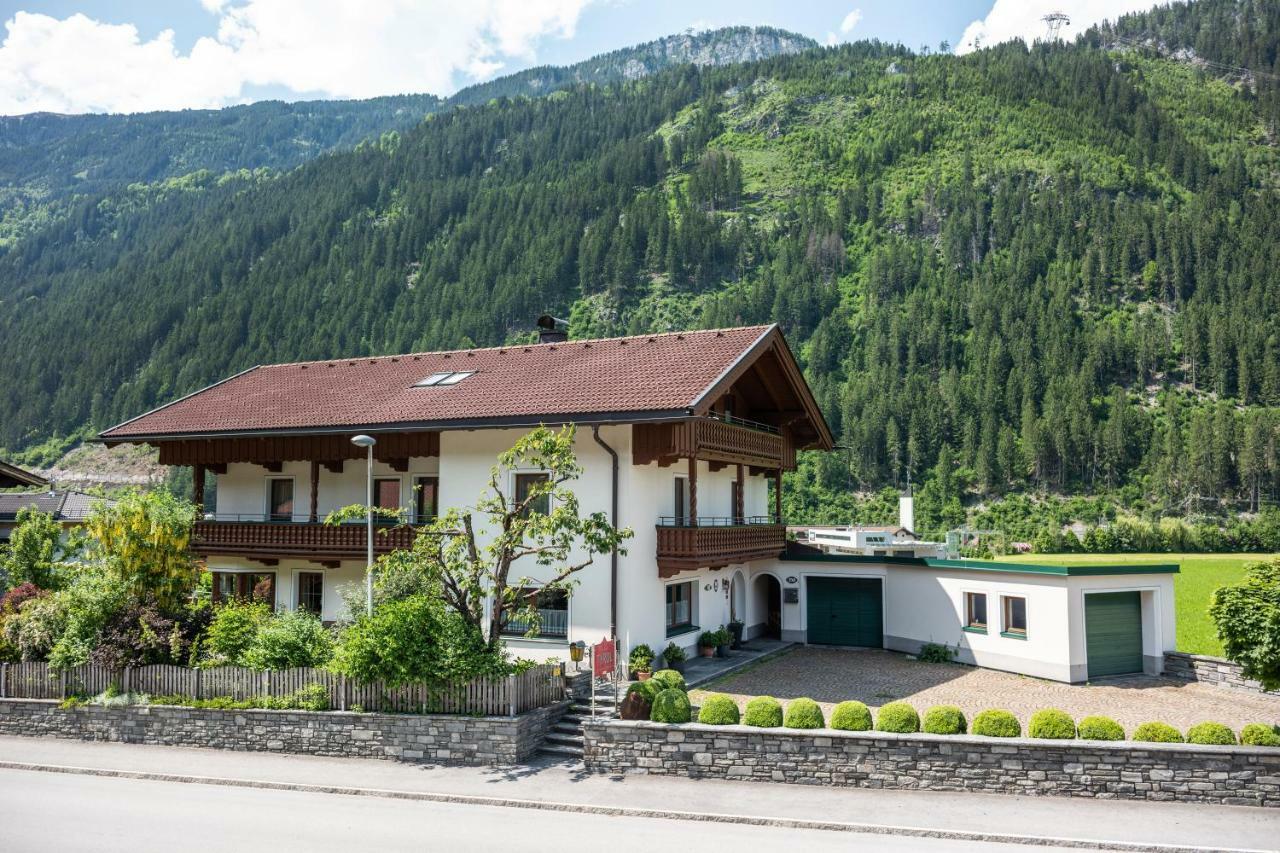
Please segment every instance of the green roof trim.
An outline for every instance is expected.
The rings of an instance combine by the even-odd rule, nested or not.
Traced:
[[[789,553],[780,558],[787,562],[820,562],[835,563],[908,565],[921,567],[1018,574],[1035,574],[1074,577],[1087,577],[1144,574],[1175,574],[1181,572],[1178,564],[1112,565],[1080,565],[1076,566],[1014,563],[974,560],[959,560],[840,554],[807,554]]]

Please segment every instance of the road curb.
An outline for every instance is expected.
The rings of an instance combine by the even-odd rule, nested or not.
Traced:
[[[16,770],[258,789],[373,797],[379,798],[616,816],[662,819],[795,829],[890,835],[950,840],[1094,849],[1101,847],[1112,850],[1158,853],[1202,853],[1207,850],[1228,853],[1266,853],[1256,849],[1190,846],[982,832],[781,817],[738,815],[704,812],[610,806],[475,795],[274,781],[36,763],[0,760],[0,769]]]

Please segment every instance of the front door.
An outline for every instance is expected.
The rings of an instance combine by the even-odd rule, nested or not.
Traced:
[[[807,581],[807,641],[812,644],[821,644],[880,648],[883,644],[882,580],[877,578],[844,578],[810,577]]]

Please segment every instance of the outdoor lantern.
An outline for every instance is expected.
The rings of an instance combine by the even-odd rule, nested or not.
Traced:
[[[569,649],[571,661],[575,663],[579,663],[584,659],[585,651],[585,643],[582,641],[578,641],[569,645]]]

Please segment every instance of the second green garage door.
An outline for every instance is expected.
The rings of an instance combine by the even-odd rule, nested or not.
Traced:
[[[1118,592],[1113,593],[1093,593],[1084,595],[1085,607],[1088,674],[1089,678],[1143,672],[1142,623],[1140,592]]]
[[[809,577],[807,581],[807,639],[809,643],[850,646],[881,647],[883,643],[882,580],[875,578],[839,578]]]

